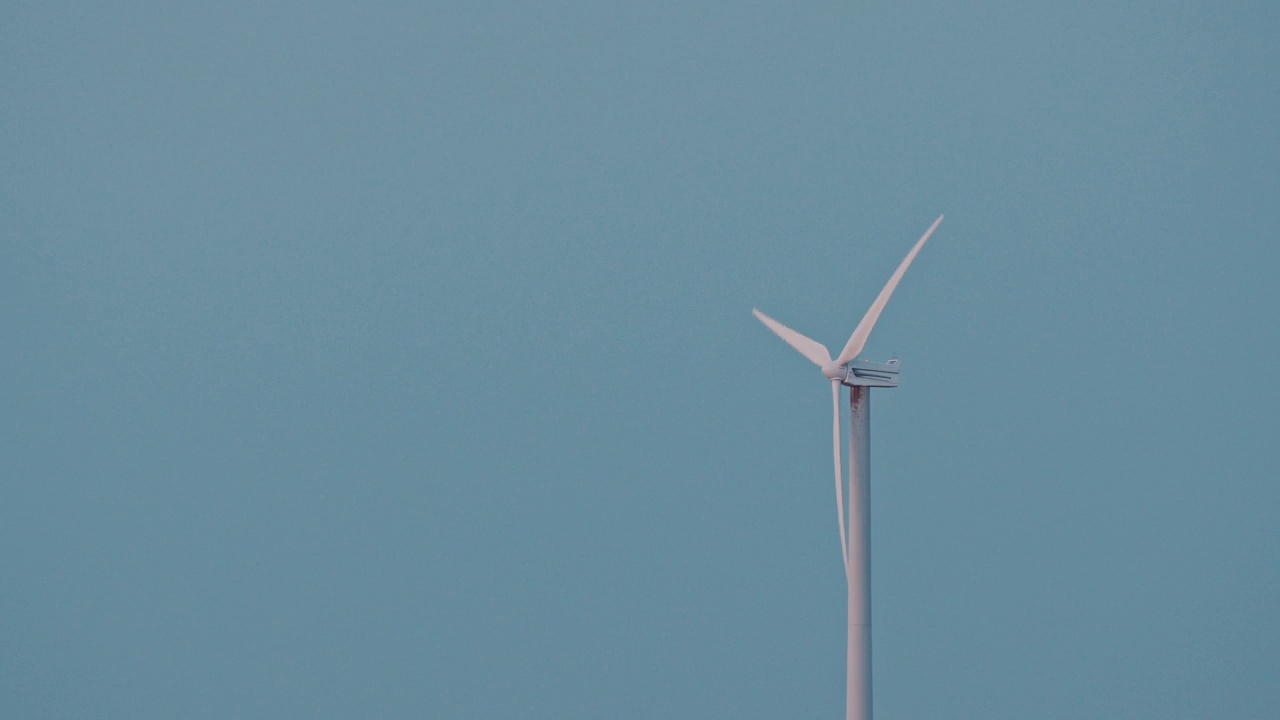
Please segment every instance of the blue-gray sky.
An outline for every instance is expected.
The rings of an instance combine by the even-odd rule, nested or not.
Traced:
[[[1280,13],[1269,3],[906,3],[902,2],[598,4],[10,3],[0,14],[0,419],[0,716],[39,718],[837,718],[843,707],[844,598],[830,476],[828,385],[749,315],[752,305],[838,348],[905,251],[939,212],[948,215],[884,313],[866,352],[903,358],[903,387],[875,395],[873,547],[876,705],[878,718],[1259,718],[1280,716],[1280,294],[1276,207],[1280,192]]]

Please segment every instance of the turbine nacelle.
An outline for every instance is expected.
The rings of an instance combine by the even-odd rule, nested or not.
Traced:
[[[822,367],[822,374],[828,379],[850,387],[875,387],[890,388],[898,386],[900,364],[895,358],[884,363],[879,363],[863,359],[856,359],[850,362],[840,365],[832,363]]]

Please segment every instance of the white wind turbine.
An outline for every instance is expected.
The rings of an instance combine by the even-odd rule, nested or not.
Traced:
[[[857,359],[885,305],[918,252],[943,219],[940,215],[907,254],[860,322],[838,357],[833,361],[826,347],[754,309],[754,315],[786,342],[819,367],[831,383],[833,402],[833,450],[841,545],[848,585],[847,710],[847,720],[871,720],[870,592],[869,437],[870,422],[869,391],[871,387],[897,387],[899,367],[896,359],[883,364]],[[849,386],[850,396],[850,417],[849,522],[846,536],[845,505],[841,477],[839,385]]]

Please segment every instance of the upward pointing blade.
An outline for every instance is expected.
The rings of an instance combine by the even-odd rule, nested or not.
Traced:
[[[863,318],[835,362],[838,366],[855,359],[862,350],[884,307],[907,269],[921,248],[944,218],[940,215],[913,247],[891,277]]]
[[[829,352],[825,346],[778,322],[753,307],[753,314],[771,330],[812,362],[820,367],[828,365],[831,361]]]

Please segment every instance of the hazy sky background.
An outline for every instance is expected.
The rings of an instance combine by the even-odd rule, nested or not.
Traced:
[[[753,305],[838,349],[903,254],[939,212],[948,216],[887,307],[866,354],[903,359],[902,387],[873,396],[874,699],[878,718],[1272,718],[1280,716],[1280,266],[1280,11],[1274,3],[875,3],[839,3],[7,3],[0,13],[0,457],[0,716],[18,718],[825,718],[844,711],[845,594],[830,477],[829,385],[750,316]]]

